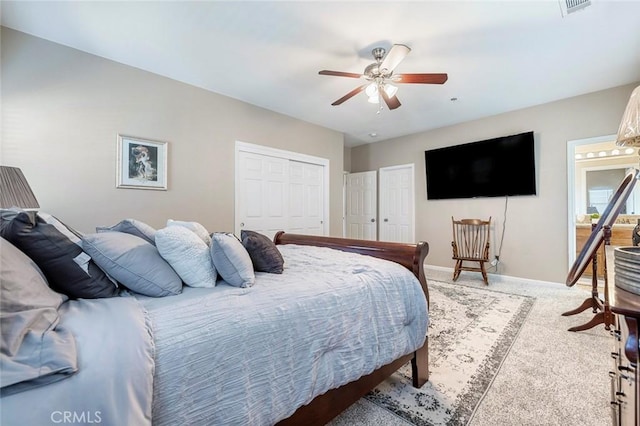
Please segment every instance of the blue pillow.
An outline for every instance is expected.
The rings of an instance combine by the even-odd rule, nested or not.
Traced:
[[[172,268],[160,255],[155,246],[141,238],[127,233],[113,231],[84,235],[82,241],[84,249],[107,274],[115,279],[121,284],[134,292],[153,297],[159,297],[179,294],[182,290],[182,280]]]
[[[155,236],[156,230],[148,224],[135,219],[125,219],[114,225],[109,227],[96,227],[96,232],[104,232],[113,231],[122,232],[137,236],[154,245],[155,245]]]
[[[213,263],[218,273],[228,284],[238,287],[251,287],[255,282],[255,275],[251,259],[247,251],[243,246],[239,239],[232,233],[213,233],[210,249]]]

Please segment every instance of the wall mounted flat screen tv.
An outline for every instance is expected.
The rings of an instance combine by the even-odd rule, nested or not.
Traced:
[[[520,134],[429,150],[425,151],[427,194],[428,200],[531,195],[536,195],[536,183],[534,141],[533,131]]]

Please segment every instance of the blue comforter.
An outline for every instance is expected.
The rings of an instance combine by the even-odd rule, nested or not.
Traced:
[[[287,245],[279,247],[285,260],[285,272],[281,275],[258,273],[255,286],[243,290],[219,282],[214,289],[186,288],[181,295],[162,298],[139,298],[149,313],[153,327],[156,350],[153,405],[153,425],[199,424],[208,425],[270,425],[291,415],[298,407],[308,403],[318,395],[352,381],[422,346],[426,338],[428,321],[426,300],[418,281],[407,269],[394,263],[365,256],[316,247]]]
[[[426,300],[418,280],[401,265],[369,257],[324,248],[289,245],[279,247],[286,262],[283,275],[259,273],[252,288],[237,288],[220,281],[215,288],[185,288],[182,294],[163,298],[133,297],[67,301],[60,309],[60,326],[73,334],[77,347],[78,372],[64,380],[1,398],[0,419],[6,425],[39,425],[63,423],[117,425],[270,425],[289,416],[298,408],[324,392],[352,381],[422,346],[427,332],[428,321]]]

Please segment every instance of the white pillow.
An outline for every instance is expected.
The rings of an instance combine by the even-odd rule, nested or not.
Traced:
[[[239,240],[234,234],[228,233],[214,233],[212,237],[211,249],[211,256],[214,265],[217,271],[224,280],[230,285],[238,287],[251,287],[255,282],[255,274],[252,261],[247,251]]]
[[[185,284],[191,287],[213,287],[216,285],[217,273],[212,261],[208,247],[195,233],[183,226],[170,226],[156,231],[155,240],[156,246],[160,254],[171,266],[177,273]]]
[[[182,221],[169,219],[167,222],[167,226],[181,226],[186,228],[194,232],[208,247],[211,243],[211,237],[209,233],[205,227],[198,222]]]

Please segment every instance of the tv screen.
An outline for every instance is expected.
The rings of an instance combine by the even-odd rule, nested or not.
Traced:
[[[528,195],[536,195],[535,157],[533,131],[525,133],[425,151],[427,194],[428,200]]]

